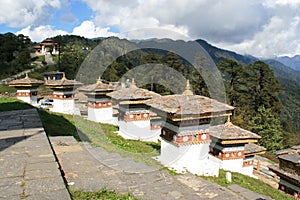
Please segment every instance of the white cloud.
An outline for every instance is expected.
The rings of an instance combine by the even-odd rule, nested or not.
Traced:
[[[263,6],[255,1],[252,2],[248,1],[232,0],[228,1],[216,0],[192,0],[188,1],[176,0],[169,0],[161,1],[157,0],[139,1],[108,1],[102,0],[98,1],[88,0],[84,0],[95,12],[95,16],[94,20],[96,25],[119,26],[121,33],[135,29],[150,28],[165,28],[167,27],[184,35],[188,32],[189,36],[193,38],[204,38],[215,42],[223,40],[229,41],[240,42],[245,38],[251,38],[267,21],[266,15],[263,11]]]
[[[47,23],[53,14],[54,14],[55,10],[61,8],[63,0],[37,0],[21,1],[1,0],[0,15],[0,24],[6,24],[10,27],[25,27],[33,24],[37,25],[41,25]]]
[[[57,35],[64,35],[69,34],[65,31],[61,30],[56,30],[52,27],[48,25],[44,26],[41,26],[33,28],[30,26],[27,27],[17,32],[16,34],[22,34],[28,36],[29,36],[32,41],[40,42],[45,39],[51,37],[53,37]]]
[[[300,0],[254,0],[250,1],[230,0],[225,1],[221,0],[191,0],[187,1],[177,0],[134,0],[130,1],[118,0],[100,0],[96,1],[92,0],[80,0],[86,3],[94,11],[93,18],[83,22],[70,33],[90,38],[110,36],[115,34],[109,27],[117,28],[120,33],[132,39],[136,38],[169,37],[175,39],[194,38],[202,38],[215,45],[242,53],[255,55],[261,57],[267,57],[275,55],[289,55],[300,54],[300,12]],[[47,32],[46,37],[50,36],[54,33],[66,33],[65,31],[59,30],[55,30],[55,27],[46,26],[49,20],[56,9],[61,9],[63,5],[68,5],[75,2],[68,0],[35,0],[14,2],[9,0],[1,0],[0,17],[0,24],[7,24],[12,27],[28,27],[21,30],[21,32],[26,32],[31,35],[34,40],[44,39],[43,31]],[[71,22],[75,20],[70,14],[66,20]]]
[[[221,46],[241,53],[250,54],[259,57],[271,57],[285,55],[292,56],[300,53],[300,13],[298,12],[300,8],[299,2],[291,4],[284,1],[281,1],[275,5],[272,1],[270,12],[271,16],[267,24],[264,25],[261,31],[257,32],[252,38],[248,39],[236,44],[232,43],[217,43]]]
[[[155,0],[142,1],[144,0],[124,1],[119,0],[109,1],[101,0],[97,1],[91,0],[84,0],[94,12],[94,21],[97,26],[115,26],[119,28],[121,32],[125,32],[138,29],[149,28],[164,28],[192,38],[200,38],[208,40],[209,42],[240,53],[250,54],[261,57],[270,57],[276,55],[287,55],[300,54],[300,12],[300,0],[256,0],[250,1],[230,0],[226,1],[220,0],[191,0],[187,1],[177,0],[167,0],[163,1]],[[134,36],[140,38],[154,35],[141,31]]]
[[[114,36],[117,34],[109,31],[109,27],[104,28],[98,27],[95,26],[93,22],[89,21],[84,21],[79,26],[74,28],[71,34],[63,30],[58,30],[53,27],[48,25],[44,26],[33,27],[29,26],[15,33],[18,34],[22,34],[30,37],[32,41],[40,42],[41,41],[47,38],[52,37],[59,35],[65,35],[69,34],[83,36],[87,38],[106,37],[110,36]]]
[[[86,37],[87,38],[105,37],[111,36],[115,36],[117,34],[113,32],[110,32],[110,28],[108,27],[103,28],[99,27],[96,27],[94,23],[91,21],[84,21],[79,26],[74,28],[72,34]]]

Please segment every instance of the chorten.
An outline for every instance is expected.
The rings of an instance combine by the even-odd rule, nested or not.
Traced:
[[[179,172],[183,172],[188,171],[194,174],[212,176],[218,176],[219,168],[218,162],[214,162],[215,158],[209,154],[209,147],[211,140],[209,130],[211,120],[229,116],[234,108],[233,107],[210,98],[198,95],[194,95],[190,87],[189,81],[187,81],[186,89],[180,96],[179,94],[163,96],[144,102],[166,122],[162,124],[161,135],[161,153],[158,159],[162,164]]]
[[[230,121],[230,117],[229,115],[226,123],[221,125],[211,126],[209,130],[212,142],[211,141],[210,148],[211,154],[215,156],[219,160],[220,164],[220,168],[225,170],[242,173],[249,176],[253,176],[254,154],[260,154],[265,152],[265,148],[259,146],[255,144],[261,137],[258,135],[234,125]]]
[[[50,109],[50,111],[63,113],[66,114],[75,114],[75,103],[74,99],[75,89],[83,84],[79,82],[74,80],[69,80],[65,77],[65,73],[63,73],[63,78],[60,80],[45,80],[45,86],[53,90],[53,108]]]
[[[157,141],[159,138],[159,132],[155,129],[151,128],[151,114],[144,103],[147,100],[153,98],[161,96],[154,92],[144,89],[138,88],[135,83],[133,78],[129,88],[122,88],[113,92],[107,94],[107,96],[111,97],[114,103],[118,105],[118,119],[119,133],[123,138],[127,139],[131,139],[147,141]]]
[[[17,98],[23,101],[33,105],[36,106],[37,104],[37,90],[38,86],[42,85],[43,83],[44,82],[36,79],[30,78],[29,77],[27,73],[26,74],[25,78],[13,80],[14,81],[9,82],[9,86],[12,86],[16,88],[17,90]]]
[[[79,90],[80,91],[84,93],[88,98],[88,119],[97,122],[114,124],[113,116],[113,112],[111,98],[106,95],[108,93],[113,91],[114,90],[114,86],[110,84],[106,84],[102,82],[100,78],[99,78],[96,83],[78,88]]]

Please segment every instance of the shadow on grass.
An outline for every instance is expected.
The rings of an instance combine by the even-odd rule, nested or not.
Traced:
[[[71,121],[73,116],[62,115],[58,113],[52,113],[47,111],[41,110],[40,109],[39,114],[39,115],[46,133],[47,133],[48,136],[72,136],[78,141],[89,141],[87,137],[81,131],[77,130],[76,126],[72,123],[71,124],[70,119]],[[70,118],[68,119],[64,118],[66,117]]]
[[[28,109],[35,108],[31,105],[16,99],[12,98],[0,98],[0,112],[3,111],[19,110]]]

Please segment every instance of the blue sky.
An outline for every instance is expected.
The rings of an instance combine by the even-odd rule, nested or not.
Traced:
[[[12,32],[16,34],[28,35],[32,41],[41,41],[46,38],[61,34],[71,34],[83,36],[89,38],[113,36],[128,31],[132,34],[125,34],[130,39],[145,39],[149,37],[168,37],[174,39],[184,39],[191,40],[199,38],[204,39],[215,45],[244,54],[248,54],[260,57],[272,57],[282,55],[292,56],[300,53],[300,0],[253,0],[249,1],[231,0],[166,0],[162,1],[152,0],[78,0],[0,0],[0,33]],[[150,32],[151,28],[157,31]],[[142,31],[136,31],[146,29]]]

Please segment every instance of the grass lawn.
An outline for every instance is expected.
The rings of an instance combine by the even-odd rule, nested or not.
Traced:
[[[261,181],[238,173],[231,172],[232,174],[232,182],[230,183],[226,181],[226,171],[220,169],[219,173],[219,177],[200,177],[202,178],[226,187],[233,184],[236,184],[240,186],[255,192],[272,197],[274,199],[279,200],[284,199],[288,199],[292,200],[293,198],[286,194],[281,191],[280,191]]]
[[[105,188],[102,189],[96,192],[91,192],[79,190],[73,190],[69,188],[69,191],[73,200],[94,200],[98,199],[105,200],[138,200],[138,199],[132,196],[128,193],[129,194],[121,194],[115,191],[110,191]]]
[[[117,134],[118,127],[108,124],[102,124],[87,120],[79,116],[68,115],[64,114],[50,112],[41,110],[39,112],[44,128],[46,132],[49,136],[72,136],[79,141],[86,141],[90,142],[94,146],[99,146],[105,149],[110,152],[115,152],[119,154],[124,157],[129,157],[138,162],[144,162],[152,166],[156,166],[159,168],[163,168],[160,164],[151,157],[155,156],[159,156],[159,152],[160,144],[152,142],[145,142],[134,140],[126,140]]]
[[[15,93],[17,90],[13,87],[11,87],[5,84],[0,84],[0,93]]]
[[[26,103],[15,98],[13,98],[1,97],[0,100],[0,111],[6,111],[15,110],[28,109],[35,108],[31,105]]]

